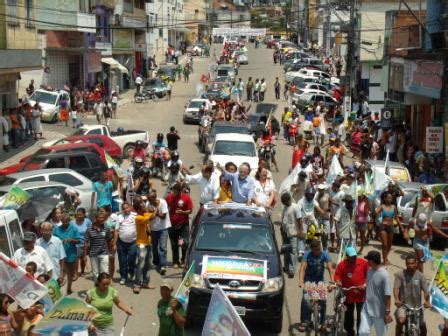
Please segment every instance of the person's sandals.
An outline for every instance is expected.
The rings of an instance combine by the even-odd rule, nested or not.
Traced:
[[[154,289],[157,287],[151,284],[144,284],[142,287],[142,288],[147,289]]]
[[[134,287],[133,290],[134,295],[135,294],[139,294],[140,292],[140,287]]]

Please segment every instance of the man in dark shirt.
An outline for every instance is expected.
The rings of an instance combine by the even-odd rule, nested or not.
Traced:
[[[403,192],[400,188],[395,182],[391,181],[388,185],[386,189],[381,193],[381,204],[385,204],[385,198],[388,193],[391,193],[393,197],[393,199],[392,204],[396,206],[397,206],[397,201],[398,197],[403,196],[404,196]]]
[[[177,150],[178,148],[178,140],[180,140],[181,139],[177,131],[173,125],[171,128],[170,126],[170,131],[166,136],[168,149],[172,151]]]

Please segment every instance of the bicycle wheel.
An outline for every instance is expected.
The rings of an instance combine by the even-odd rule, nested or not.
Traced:
[[[338,318],[336,322],[337,323],[336,325],[337,335],[342,335],[344,331],[344,326],[345,312],[344,307],[342,304],[339,308],[338,306]]]

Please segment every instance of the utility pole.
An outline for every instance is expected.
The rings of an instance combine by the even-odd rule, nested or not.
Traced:
[[[330,53],[331,33],[331,17],[330,4],[330,0],[327,0],[327,4],[326,8],[327,12],[326,33],[325,37],[326,43],[325,41],[326,47],[326,51],[327,57]]]
[[[351,109],[352,85],[354,84],[354,71],[353,71],[355,52],[356,52],[355,29],[357,21],[357,8],[358,0],[352,0],[352,3],[350,7],[350,16],[349,29],[347,35],[347,49],[346,66],[346,70],[344,84],[345,95],[344,100],[344,115],[347,119]]]
[[[309,25],[309,0],[305,0],[304,5],[303,12],[304,10],[304,28],[303,41],[305,45],[308,45],[308,41]]]
[[[234,11],[230,10],[231,20],[230,24],[231,22],[231,28],[233,28],[233,12]]]

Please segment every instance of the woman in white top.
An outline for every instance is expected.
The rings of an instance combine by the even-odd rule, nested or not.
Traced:
[[[254,201],[257,206],[262,206],[268,209],[272,209],[275,204],[275,197],[276,189],[273,180],[268,178],[268,171],[266,168],[260,167],[257,172],[255,176],[254,191]]]
[[[112,118],[116,119],[116,114],[118,102],[118,95],[116,91],[113,91],[111,97],[112,114]]]
[[[35,137],[35,140],[37,140],[37,136],[39,133],[41,139],[42,137],[42,132],[43,134],[41,122],[42,109],[37,100],[36,102],[32,109],[33,125],[33,129]]]

